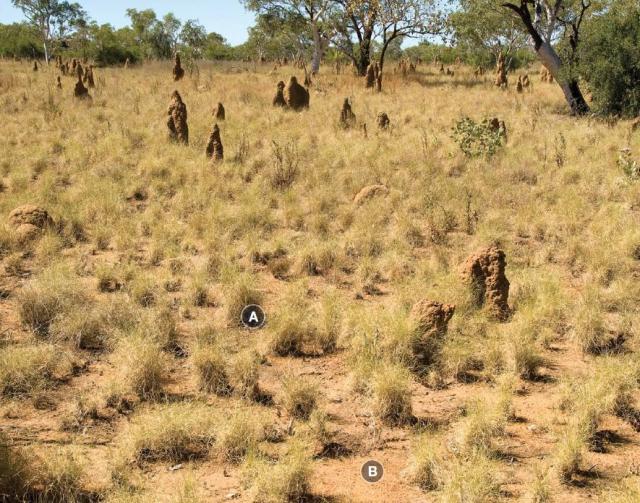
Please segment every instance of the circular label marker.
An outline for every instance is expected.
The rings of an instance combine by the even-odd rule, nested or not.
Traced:
[[[361,474],[364,480],[370,483],[375,483],[381,480],[383,476],[384,470],[382,464],[374,460],[370,460],[363,464],[361,470]]]
[[[252,329],[257,329],[262,328],[266,320],[266,316],[264,311],[259,305],[255,305],[251,304],[244,307],[241,313],[241,321],[243,325],[247,328]]]

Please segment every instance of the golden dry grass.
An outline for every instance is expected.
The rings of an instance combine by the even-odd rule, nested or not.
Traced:
[[[632,501],[637,492],[640,418],[637,407],[640,183],[627,178],[616,162],[623,147],[640,157],[640,133],[630,134],[629,125],[568,117],[558,87],[534,81],[533,92],[500,91],[461,66],[450,79],[425,64],[408,80],[389,73],[383,94],[366,91],[362,80],[324,70],[313,81],[310,109],[296,114],[269,107],[277,83],[296,71],[240,64],[200,65],[199,72],[173,83],[170,62],[125,69],[97,69],[92,104],[74,100],[71,78],[57,91],[53,69],[32,73],[27,63],[1,62],[0,212],[5,218],[0,229],[0,426],[11,440],[38,453],[29,480],[19,480],[25,498],[36,492],[58,498],[100,494],[108,501],[220,501],[233,492],[239,501],[298,501],[309,493],[329,501],[448,501],[585,500]],[[493,243],[506,251],[512,318],[500,324],[473,307],[459,270],[468,255]],[[414,303],[425,298],[457,305],[446,334],[429,368],[417,368],[409,312]],[[492,158],[466,158],[451,138],[452,126],[464,116],[505,120],[509,139]],[[44,207],[57,224],[30,242],[20,240],[5,217],[23,203]],[[170,93],[177,88],[188,106],[190,146],[170,143],[164,120]],[[220,125],[226,161],[211,165],[204,152],[215,103],[223,102],[227,118]],[[246,303],[261,303],[267,312],[267,326],[250,333],[239,326],[239,312]],[[388,471],[379,485],[366,485],[359,476],[362,462],[379,457]],[[338,123],[343,98],[349,97],[360,126],[367,123],[367,139],[359,126],[345,131]],[[54,474],[57,442],[82,448]],[[389,189],[357,205],[352,201],[361,188],[380,183]],[[0,482],[16,479],[15,464],[0,462]],[[378,132],[374,120],[383,110],[391,118],[391,129]],[[592,439],[613,437],[596,453]],[[320,454],[304,443],[310,437],[323,446]]]

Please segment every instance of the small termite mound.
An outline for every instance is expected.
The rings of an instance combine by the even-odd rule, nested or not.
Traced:
[[[209,138],[206,149],[206,156],[214,162],[222,161],[224,157],[223,145],[221,139],[220,135],[220,131],[217,122],[214,126]]]
[[[178,81],[182,79],[184,76],[185,72],[181,65],[181,61],[180,56],[177,52],[174,59],[174,66],[172,71],[173,75],[174,81]]]
[[[287,108],[287,103],[284,96],[285,83],[281,80],[277,85],[277,91],[272,103],[273,106]]]
[[[91,96],[89,94],[88,90],[84,85],[82,81],[82,77],[79,76],[74,88],[74,97],[81,99],[91,99]]]
[[[342,108],[340,116],[340,126],[345,129],[348,129],[354,126],[356,122],[356,117],[352,110],[352,108],[348,98],[345,98]]]
[[[495,117],[489,120],[489,127],[493,132],[497,132],[502,139],[506,141],[507,139],[507,130],[506,125],[504,121]]]
[[[95,88],[95,84],[93,70],[93,65],[89,65],[86,69],[84,75],[83,82],[86,83],[88,88]]]
[[[224,108],[223,104],[219,102],[213,111],[213,116],[214,116],[216,120],[220,120],[221,121],[225,120],[226,116],[225,108]]]
[[[376,184],[363,187],[354,198],[353,202],[355,206],[360,206],[372,199],[376,197],[385,196],[390,192],[387,186],[380,184]]]
[[[189,133],[187,121],[187,108],[177,90],[173,92],[171,101],[167,111],[168,116],[167,125],[171,140],[188,145],[189,137]]]
[[[416,334],[412,349],[417,363],[421,365],[429,365],[433,363],[444,341],[447,331],[449,322],[455,311],[455,306],[450,304],[443,304],[439,302],[423,299],[415,304],[411,311],[410,318]]]
[[[19,242],[22,243],[29,241],[42,234],[46,229],[54,226],[53,220],[45,209],[31,204],[25,204],[14,209],[9,215],[9,223],[16,233]]]
[[[542,82],[551,83],[553,83],[554,79],[554,78],[551,72],[544,66],[542,66],[540,74],[540,78]]]
[[[60,76],[57,76],[57,81],[56,86],[58,89],[62,89],[62,85],[61,78]]]
[[[384,112],[380,112],[377,117],[377,124],[379,129],[382,130],[386,130],[389,128],[390,124],[390,120],[388,115]]]

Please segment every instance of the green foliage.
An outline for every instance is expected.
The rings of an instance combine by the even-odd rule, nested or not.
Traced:
[[[91,29],[91,36],[92,42],[88,51],[91,57],[101,66],[123,63],[128,59],[132,64],[140,59],[140,54],[139,49],[135,44],[132,30],[128,28],[115,31],[111,25],[106,24],[101,26],[93,25]]]
[[[453,139],[467,157],[475,157],[483,155],[489,157],[493,156],[502,143],[503,137],[503,132],[498,128],[491,127],[490,121],[486,119],[479,123],[468,117],[464,117],[455,124],[452,135]]]
[[[5,57],[39,58],[44,56],[44,54],[38,33],[34,28],[25,23],[16,23],[8,25],[0,24],[0,56]]]
[[[447,27],[454,39],[457,50],[461,53],[461,58],[467,63],[476,66],[493,66],[499,53],[504,53],[511,68],[517,68],[521,62],[520,58],[526,54],[531,56],[530,52],[521,50],[527,48],[528,36],[519,20],[510,15],[506,15],[503,7],[495,0],[460,0],[458,8],[450,13],[447,20]]]
[[[256,18],[256,24],[249,29],[249,38],[244,45],[248,55],[262,55],[268,58],[292,57],[301,51],[309,53],[312,43],[309,29],[305,20],[302,16],[294,12],[274,10],[258,14]]]
[[[131,26],[118,29],[109,24],[101,24],[87,21],[84,17],[76,19],[64,29],[60,28],[52,33],[48,44],[52,54],[60,54],[66,59],[74,57],[89,58],[93,60],[100,66],[122,64],[128,59],[132,64],[147,58],[165,59],[172,57],[175,51],[182,51],[186,61],[202,58],[213,59],[231,59],[238,56],[239,52],[230,47],[222,36],[216,33],[207,33],[204,27],[195,20],[187,20],[184,24],[170,13],[159,20],[152,9],[140,11],[131,8],[126,12],[131,21]],[[33,22],[7,25],[0,24],[0,57],[44,58],[42,35]]]
[[[640,114],[640,43],[640,7],[628,5],[623,2],[602,15],[593,18],[586,27],[579,49],[579,72],[588,85],[596,110],[603,114],[613,114],[632,117]]]
[[[491,68],[495,67],[498,52],[493,52],[491,48],[481,45],[465,44],[459,43],[454,46],[441,45],[424,41],[417,45],[406,48],[403,52],[405,56],[409,57],[414,60],[421,58],[425,63],[429,63],[436,59],[446,65],[453,65],[458,58],[464,63],[471,66],[480,66],[484,68]],[[535,54],[527,48],[516,48],[509,54],[510,62],[510,69],[514,70],[526,66],[536,59]]]

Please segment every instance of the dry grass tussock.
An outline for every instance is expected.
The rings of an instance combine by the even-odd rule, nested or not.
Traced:
[[[462,64],[447,76],[437,65],[422,63],[405,75],[386,71],[382,93],[367,91],[365,79],[323,67],[308,90],[287,85],[300,69],[236,63],[199,64],[199,71],[172,73],[173,62],[97,69],[90,100],[74,100],[75,70],[61,76],[60,92],[53,66],[1,61],[0,71],[3,135],[0,164],[0,370],[0,428],[7,436],[0,447],[0,494],[16,487],[16,499],[66,501],[99,498],[109,501],[221,501],[231,492],[241,501],[374,501],[381,486],[391,501],[441,501],[580,500],[596,493],[602,501],[636,501],[637,483],[628,462],[640,455],[637,353],[640,257],[640,185],[628,167],[640,157],[640,134],[628,124],[569,117],[559,87],[540,80],[536,67],[509,74],[507,89]],[[381,455],[391,469],[380,486],[360,487],[361,458]],[[262,304],[268,316],[262,331],[247,331],[239,323],[245,304]],[[8,215],[28,204],[49,217],[41,222],[11,221]],[[208,151],[213,107],[225,103]],[[495,116],[504,122],[508,138],[488,127]],[[518,94],[515,83],[528,72],[530,88]],[[347,98],[357,116],[337,116]],[[470,259],[479,276],[470,282],[464,264]],[[183,102],[166,110],[174,90]],[[272,105],[277,82],[283,81],[276,105]],[[91,467],[89,478],[77,467]]]

